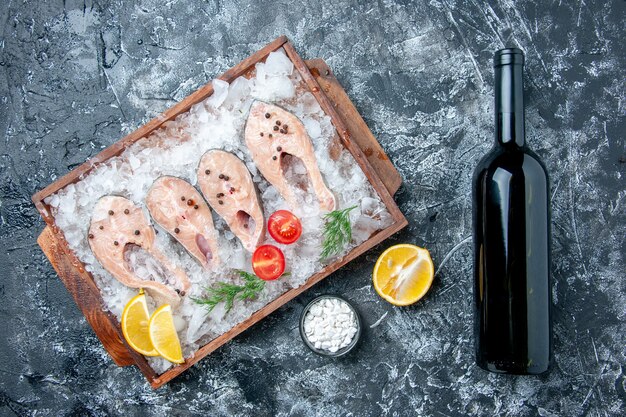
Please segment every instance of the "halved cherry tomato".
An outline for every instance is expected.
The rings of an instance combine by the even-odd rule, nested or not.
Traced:
[[[292,212],[285,210],[279,210],[271,215],[268,221],[268,230],[273,239],[282,244],[292,244],[298,240],[302,233],[302,226],[300,220]]]
[[[279,278],[283,273],[285,269],[285,260],[283,252],[278,248],[272,245],[262,245],[256,249],[252,257],[252,266],[255,274],[260,278],[267,281]]]

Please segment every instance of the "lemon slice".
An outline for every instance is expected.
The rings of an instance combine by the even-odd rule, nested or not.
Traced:
[[[164,358],[173,363],[183,363],[184,360],[180,343],[174,323],[170,304],[165,304],[157,309],[153,314],[149,322],[149,337],[156,351]]]
[[[428,250],[409,244],[399,244],[389,248],[381,254],[376,263],[373,272],[373,284],[375,289],[380,296],[392,304],[398,306],[405,306],[415,303],[425,295],[431,286],[434,275],[434,266]]]
[[[130,300],[126,305],[122,313],[121,324],[123,334],[126,341],[133,349],[142,354],[148,356],[158,356],[158,352],[154,348],[150,339],[148,329],[150,315],[149,314],[145,296],[142,292]]]

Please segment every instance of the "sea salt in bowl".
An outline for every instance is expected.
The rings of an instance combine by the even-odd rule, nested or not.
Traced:
[[[301,314],[299,328],[301,337],[307,347],[315,353],[326,357],[338,357],[346,355],[356,346],[361,336],[361,330],[362,326],[360,316],[353,305],[341,297],[333,295],[322,295],[314,299],[306,305]]]

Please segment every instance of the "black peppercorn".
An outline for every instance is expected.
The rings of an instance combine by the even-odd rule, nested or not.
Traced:
[[[114,215],[114,211],[113,210],[109,210],[108,213],[110,215]]]
[[[278,131],[279,129],[279,127],[278,126],[274,126],[273,129],[274,131]]]
[[[279,152],[283,151],[282,150],[282,147],[280,146],[279,146],[275,149]]]
[[[210,174],[210,170],[208,169],[206,169],[205,172],[206,175],[209,175]]]
[[[100,230],[103,230],[104,228],[103,224],[102,226],[101,224],[99,227]]]
[[[220,174],[219,177],[219,179],[224,179],[224,174]]]
[[[180,230],[177,226],[174,230],[174,231],[177,235],[180,231]]]
[[[223,205],[224,204],[222,200],[220,200],[217,202],[221,205]]]
[[[139,235],[140,233],[140,231],[139,230],[135,230],[134,233],[135,235]]]
[[[189,199],[187,202],[188,207],[189,206],[193,206],[195,203],[193,199]]]
[[[119,245],[118,241],[114,241],[114,245],[117,246]]]
[[[281,124],[281,123],[278,119],[276,122],[276,125],[280,126]]]
[[[130,213],[129,209],[125,209],[124,212],[124,213],[128,215]]]
[[[181,201],[185,201],[186,198],[183,196],[181,197]]]
[[[261,131],[260,136],[263,137],[264,135],[263,131],[262,133]]]
[[[197,205],[198,204],[194,205],[194,209],[196,209],[196,210],[200,207]]]
[[[272,139],[273,135],[271,133],[268,135],[270,139],[271,137]]]
[[[94,235],[92,234],[90,234],[88,235],[89,239],[93,239],[94,237]]]
[[[277,156],[274,155],[272,158],[273,160],[277,160]]]
[[[268,120],[271,116],[269,113],[266,113],[265,116]]]
[[[225,176],[224,179],[226,181],[228,181],[230,179],[229,176]]]

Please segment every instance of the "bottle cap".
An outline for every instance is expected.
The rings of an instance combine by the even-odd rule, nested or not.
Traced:
[[[522,65],[524,64],[524,55],[523,51],[517,48],[507,48],[496,51],[494,55],[494,67],[505,65],[513,65],[517,64]]]

